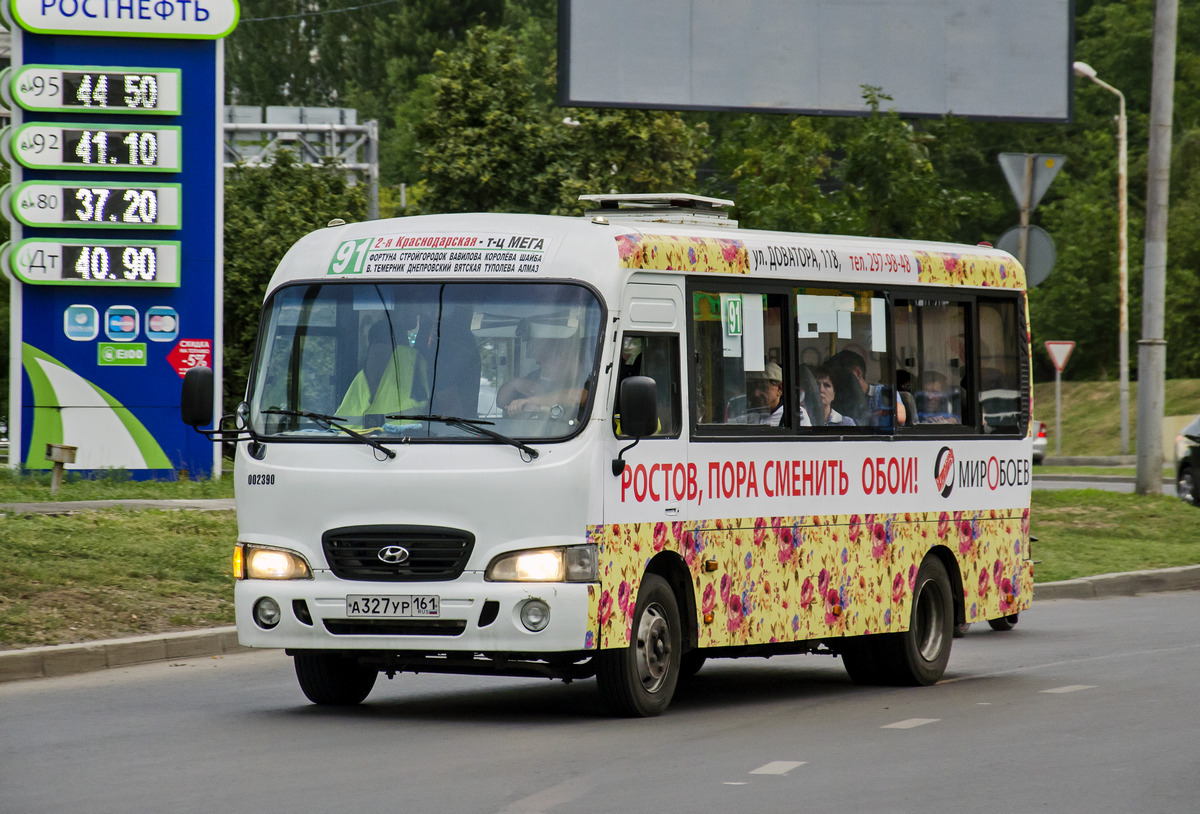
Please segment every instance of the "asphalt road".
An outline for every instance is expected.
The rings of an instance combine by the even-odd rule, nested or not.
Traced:
[[[1112,599],[1043,601],[1023,615],[1015,631],[998,634],[979,624],[955,644],[947,678],[931,688],[859,688],[849,683],[838,661],[813,655],[710,663],[663,717],[647,721],[607,718],[591,680],[567,685],[542,680],[404,675],[378,685],[364,706],[343,712],[309,706],[296,686],[289,659],[274,651],[143,665],[71,677],[0,684],[0,811],[10,814],[53,812],[353,812],[809,812],[1192,812],[1200,798],[1200,706],[1194,700],[1200,666],[1200,591]]]

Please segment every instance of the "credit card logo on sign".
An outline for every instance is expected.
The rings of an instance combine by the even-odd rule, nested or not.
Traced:
[[[104,318],[104,327],[106,336],[112,341],[131,341],[138,336],[140,325],[139,312],[131,306],[118,305],[107,308]]]
[[[91,305],[81,304],[69,305],[64,314],[64,330],[66,337],[73,341],[88,341],[98,338],[100,318],[97,309]]]
[[[179,318],[175,309],[167,306],[153,306],[146,311],[146,337],[152,341],[159,342],[174,341],[179,335]]]

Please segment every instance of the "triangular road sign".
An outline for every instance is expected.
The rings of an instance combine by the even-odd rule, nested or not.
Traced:
[[[1064,368],[1066,363],[1074,348],[1076,343],[1073,341],[1045,341],[1044,344],[1057,371],[1061,372]]]

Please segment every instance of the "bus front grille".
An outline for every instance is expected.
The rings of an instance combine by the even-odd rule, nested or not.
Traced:
[[[462,574],[474,545],[474,536],[461,530],[436,527],[376,525],[338,528],[327,531],[322,536],[324,554],[332,572],[339,578],[350,580],[392,582],[453,580]]]

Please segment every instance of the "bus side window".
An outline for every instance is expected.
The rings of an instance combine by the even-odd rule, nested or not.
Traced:
[[[1019,432],[1021,407],[1020,390],[1020,367],[1017,302],[1011,299],[991,301],[981,299],[979,303],[979,356],[980,360],[979,403],[984,433]]]
[[[675,437],[679,434],[681,423],[681,411],[678,336],[674,334],[635,334],[627,333],[622,336],[621,355],[617,377],[613,424],[615,433],[622,438],[620,423],[620,383],[629,376],[648,376],[655,380],[658,398],[658,414],[659,426],[655,436]]]
[[[970,354],[972,343],[968,338],[970,304],[966,301],[930,300],[897,300],[894,311],[897,355],[900,366],[911,382],[912,395],[917,411],[915,423],[910,419],[906,423],[920,425],[971,425],[975,422],[973,404],[974,376]]]

